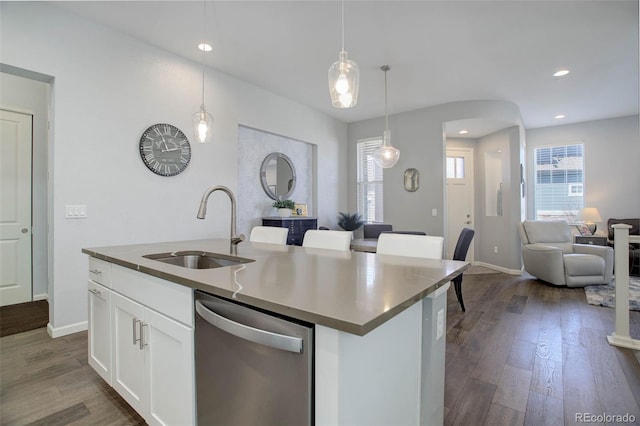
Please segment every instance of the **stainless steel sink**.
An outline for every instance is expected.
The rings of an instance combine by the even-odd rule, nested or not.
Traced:
[[[153,260],[186,268],[193,269],[209,269],[236,265],[255,261],[250,259],[216,253],[205,252],[201,251],[181,251],[177,252],[172,252],[144,255],[143,257]]]

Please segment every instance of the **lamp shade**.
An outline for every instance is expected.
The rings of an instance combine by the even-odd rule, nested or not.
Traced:
[[[355,106],[358,100],[359,78],[359,66],[353,61],[348,59],[346,51],[342,50],[339,55],[339,60],[332,64],[328,72],[329,89],[332,103],[335,108],[349,108]]]
[[[398,161],[400,156],[400,150],[394,147],[390,143],[390,132],[387,130],[385,130],[383,136],[383,144],[379,148],[374,151],[374,160],[379,167],[386,168],[390,168],[394,166]]]
[[[599,223],[604,222],[597,208],[583,208],[579,215],[579,219],[587,223]]]
[[[597,227],[596,223],[599,223],[603,221],[601,216],[597,208],[583,208],[579,215],[579,219],[583,221],[587,226],[589,230],[592,234],[595,234]]]
[[[200,111],[195,113],[192,118],[193,126],[193,131],[197,141],[201,143],[207,143],[211,141],[213,130],[213,118],[211,114],[207,112],[204,104],[201,104]]]

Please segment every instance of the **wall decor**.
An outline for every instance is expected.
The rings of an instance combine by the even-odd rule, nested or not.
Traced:
[[[260,175],[262,186],[266,194],[271,198],[275,200],[283,200],[289,198],[295,189],[296,181],[296,172],[292,160],[286,155],[279,152],[273,152],[266,156],[261,165]]]
[[[404,175],[404,187],[406,191],[410,192],[414,192],[418,190],[419,186],[419,171],[414,168],[410,168],[405,170]]]
[[[171,124],[159,123],[151,126],[144,131],[139,142],[139,150],[141,158],[147,168],[157,175],[168,177],[177,175],[186,169],[190,161],[191,155],[191,148],[188,139],[181,130]]]
[[[295,204],[295,208],[293,210],[293,215],[296,216],[300,216],[304,217],[308,216],[308,211],[307,204]]]

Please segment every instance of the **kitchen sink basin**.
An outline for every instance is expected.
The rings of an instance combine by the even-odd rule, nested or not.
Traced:
[[[180,251],[178,252],[172,252],[144,255],[143,257],[149,259],[186,268],[191,269],[209,269],[236,265],[255,261],[250,259],[222,254],[199,251]]]

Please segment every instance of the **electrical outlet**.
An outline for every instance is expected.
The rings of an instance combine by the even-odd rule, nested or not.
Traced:
[[[494,246],[494,249],[493,250],[495,254],[498,254],[499,253],[498,246]]]
[[[432,208],[432,216],[436,217],[437,215],[437,208]]]
[[[437,336],[436,335],[436,340],[438,340],[443,337],[444,331],[444,311],[445,310],[441,309],[437,312],[437,328],[436,332]]]

